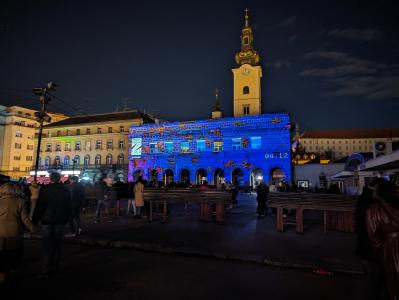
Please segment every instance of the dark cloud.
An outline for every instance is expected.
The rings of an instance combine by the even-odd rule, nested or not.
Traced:
[[[301,37],[301,35],[297,34],[290,36],[288,39],[289,42],[291,43],[296,41],[300,39]]]
[[[271,67],[276,69],[289,68],[291,65],[291,63],[287,61],[274,61],[276,62],[267,63],[266,66]]]
[[[291,16],[293,17],[290,17],[286,19],[285,19],[279,23],[274,27],[278,28],[285,28],[290,27],[295,24],[297,17],[295,16]]]
[[[345,28],[343,29],[334,29],[330,31],[329,31],[327,35],[335,38],[355,41],[364,42],[380,41],[383,37],[383,32],[379,30],[375,29],[361,29],[349,28]]]
[[[325,94],[328,96],[358,96],[365,99],[399,99],[399,64],[383,64],[372,60],[360,59],[342,52],[326,51],[316,51],[305,55],[305,59],[316,59],[323,60],[331,65],[327,67],[309,67],[300,73],[300,75],[326,78],[328,82],[334,86],[334,90]]]

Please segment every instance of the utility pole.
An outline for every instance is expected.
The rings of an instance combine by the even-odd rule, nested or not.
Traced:
[[[34,178],[35,182],[37,180],[37,176],[39,161],[40,152],[42,135],[43,126],[43,122],[46,121],[46,122],[50,122],[51,118],[47,115],[46,110],[46,106],[50,99],[47,95],[49,91],[55,91],[57,86],[56,84],[52,82],[48,82],[46,86],[44,87],[37,88],[33,88],[33,92],[34,94],[39,96],[39,100],[41,104],[41,108],[40,112],[36,112],[35,115],[37,118],[39,122],[39,129],[37,149],[36,156],[35,169]]]

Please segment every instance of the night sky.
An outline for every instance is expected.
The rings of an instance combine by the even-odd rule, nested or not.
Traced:
[[[264,113],[289,111],[294,121],[299,123],[301,131],[306,129],[399,127],[399,6],[392,1],[376,0],[306,1],[120,1],[18,1],[0,1],[0,104],[15,104],[35,108],[39,107],[37,97],[31,92],[33,88],[54,80],[59,86],[48,109],[69,114],[98,113],[113,111],[126,107],[147,111],[168,120],[185,120],[209,118],[214,104],[214,89],[219,88],[223,115],[232,116],[232,68],[236,66],[233,55],[240,49],[240,36],[244,21],[244,8],[249,7],[250,24],[255,34],[255,49],[260,53],[263,70],[262,96]]]

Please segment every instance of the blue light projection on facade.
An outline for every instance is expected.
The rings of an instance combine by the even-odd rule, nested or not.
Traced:
[[[171,182],[180,182],[198,184],[206,180],[209,184],[218,185],[224,182],[235,184],[256,186],[262,178],[268,183],[282,181],[291,181],[290,123],[289,115],[285,113],[204,120],[150,124],[130,127],[130,131],[129,180],[134,180],[139,174],[149,181],[162,181],[167,184]]]

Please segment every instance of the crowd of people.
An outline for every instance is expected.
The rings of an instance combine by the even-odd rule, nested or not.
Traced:
[[[43,262],[41,277],[48,277],[59,269],[63,238],[79,236],[83,231],[80,215],[84,207],[88,205],[86,196],[90,193],[96,198],[95,223],[101,222],[103,213],[109,214],[109,209],[113,200],[128,199],[126,214],[130,215],[131,208],[135,218],[147,217],[148,208],[143,196],[145,187],[151,185],[140,177],[134,183],[124,183],[120,181],[113,183],[112,179],[104,175],[95,185],[79,183],[79,177],[73,176],[66,183],[61,183],[59,173],[55,172],[50,175],[50,184],[43,185],[32,182],[29,186],[23,182],[13,183],[6,180],[0,183],[0,284],[6,280],[10,270],[14,270],[23,258],[23,236],[25,232],[33,233],[40,230],[42,238]],[[363,260],[365,273],[365,291],[366,299],[382,299],[399,300],[399,201],[398,192],[394,184],[382,178],[378,178],[365,187],[362,194],[358,199],[356,209],[357,244],[356,253]],[[257,215],[262,218],[269,212],[266,204],[270,193],[286,191],[290,191],[288,184],[271,184],[270,188],[263,180],[256,188],[257,198]],[[202,192],[211,188],[205,180],[200,186],[185,186],[185,188],[195,188]],[[232,190],[232,201],[236,201],[238,189],[232,186],[225,186],[220,188]]]

